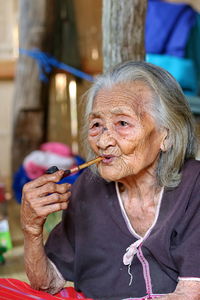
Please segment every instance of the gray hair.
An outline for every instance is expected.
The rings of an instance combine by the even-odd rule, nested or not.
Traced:
[[[88,121],[88,116],[92,109],[94,100],[98,92],[102,89],[110,88],[119,83],[130,83],[138,80],[143,82],[153,91],[153,105],[148,113],[152,115],[159,126],[168,130],[168,137],[170,146],[168,150],[160,153],[157,170],[157,178],[159,185],[167,187],[176,187],[179,183],[181,179],[181,169],[186,159],[195,158],[197,150],[197,141],[195,131],[195,125],[193,117],[186,99],[180,86],[170,73],[163,69],[150,63],[129,61],[118,65],[108,73],[98,76],[87,94],[85,108],[85,125],[83,131],[84,141],[87,141],[87,135],[88,129],[87,125]],[[87,155],[87,159],[90,159],[94,158],[94,152],[88,147],[86,147]]]

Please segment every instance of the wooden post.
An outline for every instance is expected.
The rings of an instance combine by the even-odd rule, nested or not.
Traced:
[[[102,24],[103,42],[103,67],[104,71],[108,70],[113,66],[123,61],[130,60],[144,60],[145,51],[144,42],[144,28],[146,12],[147,0],[103,0],[103,20]]]
[[[46,114],[45,110],[48,105],[45,105],[48,97],[48,85],[42,83],[39,79],[39,73],[38,66],[35,60],[24,55],[20,55],[17,65],[15,87],[14,98],[13,117],[14,123],[13,130],[12,153],[12,172],[15,172],[21,163],[25,156],[33,150],[37,149],[38,147],[44,139]],[[19,11],[19,47],[25,49],[32,49],[37,48],[42,51],[46,51],[51,53],[51,45],[52,33],[54,29],[55,0],[20,0]]]

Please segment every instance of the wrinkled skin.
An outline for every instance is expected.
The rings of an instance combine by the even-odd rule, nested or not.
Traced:
[[[101,176],[106,180],[117,181],[123,184],[123,191],[121,194],[125,209],[132,225],[138,234],[144,235],[153,222],[161,188],[157,184],[156,172],[155,172],[160,151],[165,149],[164,143],[167,136],[167,130],[163,128],[159,128],[155,121],[148,113],[152,99],[152,92],[141,82],[138,81],[133,84],[120,84],[115,86],[111,89],[103,89],[97,95],[93,106],[93,110],[89,118],[89,129],[88,140],[93,151],[98,155],[106,156],[106,159],[100,162],[98,166],[98,170]]]
[[[128,177],[137,178],[147,172],[152,174],[154,181],[156,181],[154,169],[156,167],[158,155],[163,147],[163,141],[165,140],[167,133],[165,129],[160,129],[156,128],[156,124],[152,117],[146,112],[148,109],[148,100],[151,101],[151,93],[142,82],[136,82],[133,86],[126,85],[118,85],[109,90],[102,90],[97,94],[89,120],[89,132],[88,139],[92,149],[98,155],[112,155],[112,162],[103,162],[98,165],[99,172],[103,178],[114,181],[123,179],[123,183]]]
[[[59,275],[48,259],[44,251],[43,240],[43,226],[48,215],[51,213],[61,210],[66,209],[68,205],[68,200],[71,193],[69,192],[70,184],[55,184],[61,179],[63,174],[63,169],[53,174],[49,175],[46,174],[26,184],[23,189],[21,211],[21,223],[24,234],[24,255],[26,272],[31,284],[33,288],[45,291],[51,293],[56,293],[64,286],[65,282]]]
[[[21,216],[21,221],[22,229],[26,232],[37,236],[42,234],[43,226],[46,219],[49,214],[61,210],[66,209],[68,205],[68,199],[71,193],[69,192],[70,184],[65,183],[63,184],[56,184],[57,181],[59,181],[63,174],[63,170],[62,170],[50,175],[45,174],[37,179],[26,184],[23,189],[22,199]]]
[[[93,105],[93,109],[89,117],[89,125],[88,140],[92,149],[96,155],[105,156],[105,159],[98,164],[98,170],[100,174],[104,179],[112,181],[117,181],[123,185],[121,192],[121,196],[125,210],[134,229],[140,236],[144,236],[146,232],[153,223],[161,189],[157,183],[156,170],[160,151],[167,151],[168,147],[168,130],[159,126],[149,113],[152,99],[152,91],[142,82],[137,81],[131,85],[128,83],[118,84],[110,89],[103,89],[98,92]],[[171,294],[164,296],[158,299],[188,299],[195,300],[200,299],[200,282],[179,281],[175,292]]]
[[[148,104],[152,99],[151,91],[141,81],[130,84],[117,85],[110,90],[101,90],[98,94],[95,100],[92,113],[89,120],[89,128],[88,139],[92,149],[98,155],[110,156],[105,158],[98,165],[98,169],[101,176],[107,180],[117,181],[124,187],[121,191],[121,195],[125,209],[132,225],[136,232],[138,232],[142,237],[154,221],[156,209],[161,188],[157,183],[155,171],[160,151],[167,151],[167,130],[164,128],[159,128],[152,117],[148,114],[149,109]],[[25,185],[23,191],[23,197],[21,212],[21,221],[24,234],[25,264],[28,277],[33,288],[43,290],[52,293],[56,293],[64,286],[65,282],[59,275],[48,259],[45,253],[43,243],[43,228],[46,218],[50,213],[64,209],[67,209],[70,192],[70,185],[66,184],[59,185],[55,183],[62,178],[63,170],[50,175],[44,175],[37,179]],[[200,299],[200,286],[199,282],[180,281],[177,285],[175,292],[159,298],[159,299],[184,300],[195,300]]]

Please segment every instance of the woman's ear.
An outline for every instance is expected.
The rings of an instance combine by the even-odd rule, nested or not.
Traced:
[[[162,152],[166,152],[170,147],[169,132],[170,131],[166,128],[164,128],[161,142],[160,147],[160,148]]]

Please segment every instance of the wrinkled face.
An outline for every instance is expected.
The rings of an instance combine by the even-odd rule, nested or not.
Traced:
[[[152,100],[152,91],[142,82],[136,81],[130,84],[117,84],[110,89],[104,89],[99,91],[94,101],[92,112],[89,117],[89,125],[88,140],[92,149],[96,155],[100,155],[105,157],[98,165],[98,170],[101,176],[107,180],[116,181],[131,176],[136,176],[145,172],[149,172],[149,169],[154,168],[157,162],[159,153],[165,136],[165,132],[158,129],[154,119],[148,114],[149,104]]]

